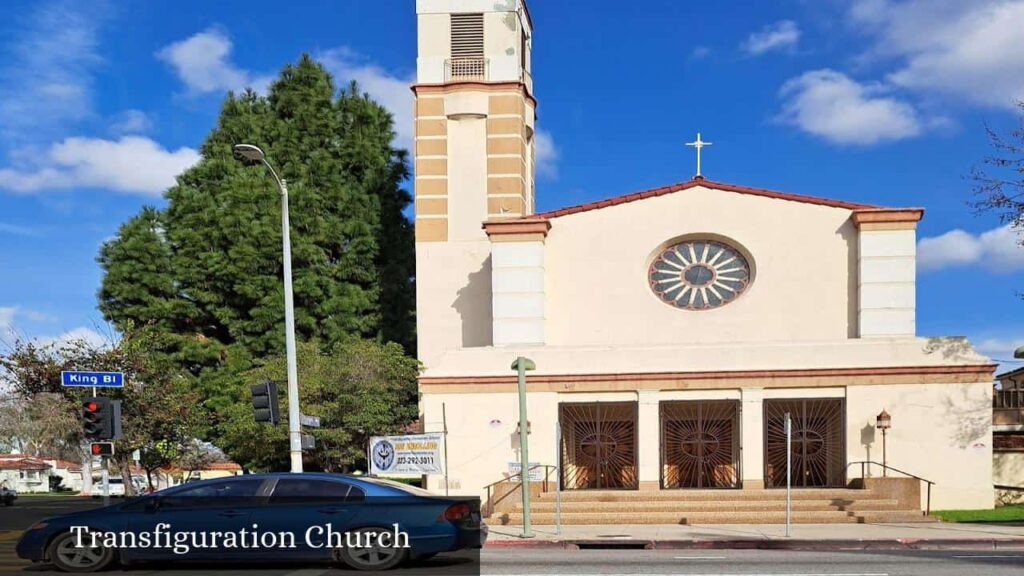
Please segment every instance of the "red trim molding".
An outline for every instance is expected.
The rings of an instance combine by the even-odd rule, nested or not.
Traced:
[[[411,86],[411,90],[416,94],[424,93],[429,94],[445,94],[464,90],[501,91],[515,90],[519,91],[532,103],[534,110],[537,104],[536,99],[527,91],[526,84],[522,82],[492,82],[484,81],[468,80],[466,81],[456,81],[440,84],[415,84]]]
[[[708,180],[701,177],[697,177],[688,181],[658,188],[633,193],[599,201],[582,204],[537,214],[523,219],[539,218],[544,219],[558,217],[631,202],[698,187],[791,201],[858,211],[865,210],[884,209],[878,206],[776,191],[767,189],[742,186]]]
[[[483,222],[483,228],[489,237],[507,235],[538,234],[546,236],[551,227],[551,223],[547,220],[543,219],[525,220],[518,219],[514,220],[504,220]]]
[[[860,209],[855,211],[853,215],[853,221],[858,227],[863,223],[914,223],[920,221],[923,216],[924,208],[874,208],[872,209]]]
[[[534,383],[557,383],[590,382],[671,380],[675,379],[706,380],[772,378],[803,378],[910,375],[937,374],[993,374],[997,368],[996,364],[977,365],[886,367],[806,369],[720,371],[630,373],[606,374],[578,374],[532,375],[528,378]],[[493,376],[419,377],[420,385],[463,385],[516,384],[516,375]]]

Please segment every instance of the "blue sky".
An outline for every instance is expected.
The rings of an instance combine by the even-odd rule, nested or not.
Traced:
[[[693,174],[693,152],[682,145],[699,132],[715,145],[705,150],[704,174],[715,180],[869,203],[927,208],[919,233],[918,332],[922,335],[969,335],[984,353],[1004,359],[1024,340],[1024,303],[1014,293],[1024,290],[1024,254],[1015,231],[1002,227],[994,215],[976,215],[968,205],[971,184],[964,177],[989,151],[983,126],[1006,131],[1018,122],[1011,101],[1024,98],[1024,51],[1020,50],[1024,0],[786,0],[775,2],[590,1],[534,0],[534,75],[543,139],[537,208],[544,210],[685,180]],[[101,274],[94,258],[101,243],[144,204],[162,205],[161,192],[178,172],[197,160],[196,148],[214,122],[225,90],[263,86],[283,65],[307,51],[324,61],[341,82],[354,79],[395,113],[402,145],[409,143],[411,95],[407,89],[415,70],[415,21],[413,0],[282,3],[267,1],[88,2],[7,0],[0,9],[0,302],[0,335],[49,339],[110,333],[94,305]]]

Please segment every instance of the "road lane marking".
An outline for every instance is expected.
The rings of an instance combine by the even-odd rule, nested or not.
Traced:
[[[982,558],[986,559],[997,558],[1007,558],[1024,559],[1024,555],[954,555],[953,558],[963,559],[976,558]]]

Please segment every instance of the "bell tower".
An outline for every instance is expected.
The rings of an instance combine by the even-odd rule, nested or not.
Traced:
[[[447,349],[492,345],[491,266],[490,242],[482,223],[534,214],[535,103],[531,71],[532,22],[524,0],[417,0],[418,55],[415,94],[415,141],[414,156],[415,228],[417,259],[417,322],[420,360],[427,366]]]
[[[415,161],[416,237],[418,242],[462,241],[486,238],[480,226],[484,220],[524,216],[534,212],[534,134],[535,102],[532,94],[531,61],[532,24],[524,0],[417,0],[418,35],[417,84],[413,87],[416,102]]]

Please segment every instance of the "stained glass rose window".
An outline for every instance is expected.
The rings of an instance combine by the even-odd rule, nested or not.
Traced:
[[[693,239],[677,243],[662,250],[650,265],[648,277],[651,288],[662,301],[676,307],[689,310],[704,310],[720,307],[736,299],[746,290],[750,281],[750,267],[746,258],[735,248],[719,241],[703,239]]]

